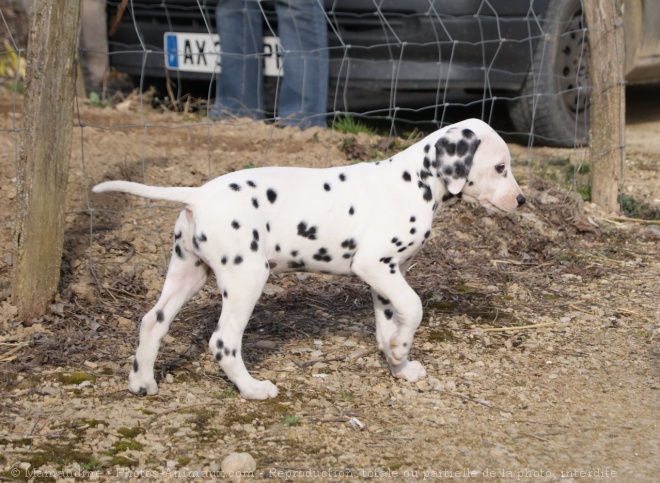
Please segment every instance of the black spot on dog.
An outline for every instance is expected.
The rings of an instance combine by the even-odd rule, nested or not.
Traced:
[[[424,169],[425,167],[428,171],[430,168],[431,163],[429,158],[428,157],[424,157],[423,163]]]
[[[198,250],[199,248],[198,242],[196,236],[193,235],[192,239],[192,243],[194,247],[194,248]]]
[[[233,349],[232,352],[232,356],[235,357],[236,357],[236,353],[237,353],[236,349]]]
[[[235,228],[233,229],[238,230],[240,228],[240,224],[237,220],[233,220],[231,223],[232,228]]]
[[[380,262],[387,264],[389,264],[391,261],[391,257],[384,257],[380,259]]]
[[[420,179],[424,181],[425,180],[430,177],[432,177],[432,173],[430,171],[424,170],[422,171],[421,171],[419,175]]]
[[[342,247],[345,248],[352,250],[356,249],[357,248],[357,244],[353,238],[349,238],[351,239],[344,240],[341,244]]]
[[[416,221],[416,217],[415,216],[411,216],[409,220],[412,224],[413,223]]]
[[[302,221],[297,225],[297,234],[302,237],[307,238],[311,240],[317,240],[317,228],[314,226],[308,227],[306,222]]]
[[[415,229],[414,227],[410,229],[410,234],[415,234],[416,232],[416,227]]]
[[[267,232],[270,232],[270,224],[268,223],[266,223],[266,228]]]
[[[239,185],[235,183],[232,183],[228,186],[234,191],[240,191],[241,188],[240,185]]]
[[[395,274],[396,272],[396,264],[392,263],[390,263],[389,266],[390,270],[390,274]]]
[[[252,200],[252,204],[255,209],[257,209],[259,208],[259,204],[258,199],[253,197]]]
[[[442,198],[442,202],[445,202],[451,199],[455,196],[454,194],[447,192]]]
[[[174,234],[174,239],[175,241],[180,239],[182,236],[182,232],[180,231]]]
[[[247,185],[253,188],[256,188],[256,184],[252,181],[247,181]]]
[[[462,162],[456,162],[454,165],[454,175],[453,175],[455,179],[466,178],[469,172],[469,170],[467,166]]]
[[[227,263],[227,258],[228,257],[224,256],[221,259],[221,264],[224,265]]]
[[[349,210],[349,215],[354,215],[355,211],[354,207],[351,206]]]
[[[430,144],[428,144],[424,146],[424,152],[427,153],[429,152],[430,148]]]
[[[281,248],[279,244],[276,244],[275,249],[276,252],[280,252],[281,250]]]
[[[220,351],[215,354],[215,358],[219,363],[222,360],[222,356],[223,358],[222,351],[221,353]]]
[[[293,261],[289,261],[287,265],[290,269],[299,270],[299,269],[303,269],[305,266],[305,264],[303,260],[298,261],[300,262]]]
[[[259,241],[259,235],[258,230],[254,229],[253,232],[253,238],[255,241]]]
[[[412,179],[410,174],[406,171],[404,171],[402,175],[403,180],[407,182],[410,182],[411,180]]]
[[[350,253],[344,253],[343,256],[344,259],[348,259],[352,257],[352,254]]]
[[[298,250],[292,250],[291,252],[291,256],[296,257],[298,254],[299,253]]]
[[[384,305],[389,305],[390,303],[389,299],[387,299],[379,295],[377,295],[378,300]]]
[[[230,355],[231,351],[227,346],[226,348],[225,346],[224,351],[225,356],[226,356]]]
[[[223,293],[223,298],[227,299],[225,298],[227,298],[228,294],[227,290],[224,290]]]
[[[238,255],[234,258],[233,264],[234,262],[234,265],[240,265],[243,261],[243,260],[242,256]]]
[[[346,182],[346,175],[342,173],[339,176],[340,181],[344,182],[345,180]]]
[[[425,186],[424,190],[423,199],[428,202],[430,202],[433,198],[433,196],[431,190],[429,186]]]
[[[200,233],[199,238],[198,236],[198,241],[201,242],[206,242],[207,240],[207,238],[205,234],[204,233]]]
[[[164,314],[162,310],[158,310],[156,313],[156,320],[159,322],[163,322],[165,319]]]
[[[428,239],[429,235],[430,237],[431,231],[429,230],[425,232],[424,237],[426,239]]]
[[[222,349],[224,347],[224,343],[222,339],[218,339],[216,343],[216,345],[218,349]]]
[[[468,151],[469,147],[469,146],[468,142],[464,139],[463,139],[458,142],[457,147],[457,154],[462,157],[466,155]]]
[[[201,259],[197,259],[195,263],[195,267],[198,267],[204,264],[204,263]]]
[[[473,181],[469,181],[467,182],[468,186],[473,186],[474,184],[474,182]]]
[[[277,197],[277,195],[276,191],[271,188],[266,191],[268,201],[272,204],[276,201]]]
[[[462,132],[463,137],[469,140],[473,138],[475,135],[475,133],[469,129],[465,128],[467,129],[463,129]]]
[[[332,257],[327,253],[327,249],[325,248],[320,248],[317,253],[313,255],[313,259],[319,261],[326,262],[324,263],[329,263],[332,259]]]
[[[397,244],[399,241],[397,237],[393,237],[391,241],[392,244]]]
[[[137,373],[139,368],[138,361],[139,360],[135,359],[133,365],[133,371]]]
[[[255,252],[258,251],[258,244],[256,240],[253,240],[250,245],[250,247],[251,251]]]
[[[402,247],[396,251],[399,253],[401,253],[407,249],[409,247]]]
[[[393,311],[390,309],[386,309],[384,312],[386,319],[391,320],[393,316]]]
[[[329,183],[324,183],[324,185],[323,186],[325,191],[330,191],[331,189],[331,187]]]
[[[184,259],[184,256],[181,248],[177,243],[175,246],[175,252],[176,254],[180,259]]]

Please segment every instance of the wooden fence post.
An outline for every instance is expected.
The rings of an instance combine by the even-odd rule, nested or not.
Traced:
[[[44,315],[58,286],[63,245],[65,200],[69,163],[71,154],[75,81],[80,17],[80,0],[68,1],[35,0],[32,9],[26,71],[26,92],[23,109],[23,123],[19,138],[19,159],[17,165],[17,185],[12,292],[12,301],[23,320]]]
[[[588,37],[590,58],[589,63],[589,75],[591,87],[589,111],[589,135],[591,178],[591,200],[608,212],[619,212],[618,196],[623,179],[623,171],[625,136],[625,86],[623,82],[625,59],[624,60],[623,4],[622,0],[583,0],[583,6],[588,28]]]

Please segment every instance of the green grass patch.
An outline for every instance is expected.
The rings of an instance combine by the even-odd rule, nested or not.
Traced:
[[[375,134],[375,130],[359,120],[353,117],[349,116],[344,116],[339,118],[332,123],[332,129],[345,134],[351,134],[355,135],[361,133],[371,135]]]
[[[71,373],[59,374],[60,383],[61,382],[64,384],[69,384],[78,385],[86,381],[95,382],[95,378],[91,375],[86,373],[78,372],[73,372]]]
[[[286,415],[280,420],[280,424],[287,426],[294,426],[298,425],[301,421],[301,417],[296,415]]]
[[[647,203],[640,202],[634,198],[625,194],[621,194],[618,198],[622,211],[627,217],[648,220],[660,220],[660,209],[653,207]]]

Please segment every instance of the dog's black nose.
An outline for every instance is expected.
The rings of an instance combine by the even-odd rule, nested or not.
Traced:
[[[526,199],[523,194],[519,194],[516,199],[519,207],[526,203]]]

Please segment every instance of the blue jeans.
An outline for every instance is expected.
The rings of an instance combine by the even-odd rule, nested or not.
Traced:
[[[282,60],[283,75],[279,82],[279,91],[276,98],[276,110],[281,125],[294,125],[302,127],[325,126],[325,121],[328,86],[328,52],[326,19],[319,0],[276,0],[275,4],[278,24],[278,35],[283,49]],[[219,0],[216,9],[216,22],[221,44],[221,72],[218,78],[215,103],[211,110],[210,117],[220,117],[228,115],[247,116],[256,119],[263,119],[263,16],[258,2],[250,0]]]

